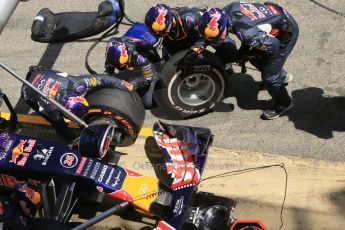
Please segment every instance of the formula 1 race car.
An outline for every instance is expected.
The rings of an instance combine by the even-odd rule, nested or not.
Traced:
[[[44,140],[36,137],[21,135],[16,127],[17,116],[6,94],[0,93],[0,104],[5,103],[11,113],[10,120],[0,119],[0,226],[4,229],[85,229],[92,226],[115,213],[144,216],[151,219],[155,222],[145,229],[229,229],[233,230],[248,229],[267,229],[258,221],[249,221],[237,220],[230,214],[236,204],[231,199],[197,191],[207,159],[208,150],[213,138],[209,129],[174,125],[157,122],[153,128],[153,135],[164,159],[167,173],[171,178],[170,184],[116,165],[120,156],[113,149],[123,143],[134,143],[144,119],[141,115],[137,120],[122,112],[125,108],[119,109],[118,105],[104,104],[109,103],[105,98],[114,97],[114,89],[102,89],[94,93],[98,96],[91,100],[93,109],[84,120],[76,116],[54,100],[41,92],[6,66],[0,63],[1,67],[14,76],[80,126],[81,132],[77,139],[68,145]],[[0,32],[17,4],[18,0],[4,0],[6,7],[0,7],[0,12],[3,17],[0,21]],[[74,215],[87,212],[89,216],[84,223],[71,221]],[[131,99],[136,104],[135,93],[121,91],[117,96]],[[109,200],[114,202],[109,206]],[[102,213],[97,215],[97,211]]]
[[[197,191],[207,159],[208,149],[212,142],[213,137],[209,129],[174,125],[157,122],[153,128],[153,135],[164,159],[167,173],[172,179],[170,184],[116,165],[119,157],[111,158],[116,160],[106,160],[108,154],[117,155],[109,146],[109,142],[113,138],[114,126],[108,123],[90,124],[81,134],[78,143],[69,146],[15,133],[16,123],[16,115],[5,94],[0,93],[0,98],[4,100],[11,112],[11,117],[9,121],[1,119],[0,124],[0,193],[2,197],[11,195],[14,188],[19,187],[31,201],[35,198],[38,214],[27,217],[23,223],[29,229],[84,229],[97,223],[115,213],[145,216],[154,220],[154,224],[146,229],[239,229],[266,229],[259,221],[252,222],[237,220],[231,215],[236,203],[231,199],[217,196],[213,194]],[[83,212],[92,212],[95,216],[82,223],[70,222],[72,216]],[[20,205],[26,213],[30,213],[30,203],[21,200]],[[99,158],[90,157],[89,151],[95,151],[101,153]],[[117,202],[114,206],[106,209],[109,199]],[[1,211],[0,216],[4,213],[11,219],[10,211]],[[27,182],[31,186],[22,186],[22,182]],[[102,211],[100,215],[95,215],[96,211]],[[93,209],[85,208],[92,205]],[[34,196],[39,193],[39,199]],[[8,222],[4,221],[4,227]]]

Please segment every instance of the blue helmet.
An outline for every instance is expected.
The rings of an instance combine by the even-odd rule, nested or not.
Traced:
[[[66,96],[65,101],[65,108],[66,108],[70,111],[76,115],[81,118],[88,112],[89,106],[89,105],[87,101],[84,97],[77,95],[71,94],[73,95]]]
[[[130,59],[129,54],[129,50],[125,43],[122,42],[118,39],[112,39],[107,43],[106,50],[106,64],[108,67],[112,67],[118,69],[128,68]]]
[[[221,9],[217,8],[211,8],[204,12],[200,20],[199,21],[198,28],[200,36],[209,41],[213,43],[219,43],[223,42],[228,34],[229,30],[229,19],[227,15]]]
[[[145,23],[149,30],[156,34],[160,36],[165,36],[170,32],[173,22],[173,13],[170,7],[164,4],[158,4],[153,7],[150,8],[146,14],[145,19]]]

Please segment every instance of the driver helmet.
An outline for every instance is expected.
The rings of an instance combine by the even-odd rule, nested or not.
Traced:
[[[212,43],[220,44],[224,41],[229,31],[229,19],[227,15],[221,9],[217,8],[211,8],[206,11],[203,14],[200,20],[199,21],[198,28],[200,36],[209,41]]]
[[[89,108],[89,104],[85,98],[81,96],[77,95],[70,95],[65,98],[65,107],[70,111],[76,115],[81,118],[87,113]]]
[[[145,19],[145,23],[148,29],[157,35],[162,37],[166,36],[170,32],[173,22],[173,14],[172,9],[168,6],[164,4],[156,4],[156,5],[150,8],[146,14]]]
[[[122,69],[130,67],[129,66],[130,59],[129,56],[129,50],[126,44],[121,41],[122,40],[116,39],[112,39],[107,43],[106,50],[106,66],[118,69]]]

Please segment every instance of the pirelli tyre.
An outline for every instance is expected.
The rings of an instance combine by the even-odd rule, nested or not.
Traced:
[[[160,88],[155,95],[155,100],[159,106],[163,106],[167,108],[172,112],[183,118],[186,118],[207,113],[215,106],[215,104],[223,99],[225,88],[225,79],[226,73],[224,69],[222,61],[213,53],[209,51],[204,51],[195,61],[193,66],[186,68],[180,64],[182,59],[185,55],[187,51],[180,51],[171,57],[164,65],[160,73]]]
[[[105,121],[114,122],[116,126],[116,130],[120,132],[122,141],[116,145],[122,147],[131,145],[135,142],[142,127],[145,117],[145,109],[143,105],[142,100],[139,96],[136,91],[129,92],[117,89],[109,88],[105,88],[93,92],[87,95],[86,98],[89,103],[89,112],[82,118],[88,123],[107,120]]]

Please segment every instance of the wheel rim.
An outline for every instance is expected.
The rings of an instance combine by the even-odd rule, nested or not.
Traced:
[[[198,106],[206,103],[210,101],[214,95],[215,91],[215,83],[208,75],[204,74],[196,73],[198,74],[194,74],[190,75],[183,80],[178,86],[178,96],[181,101],[182,102],[190,106]]]

